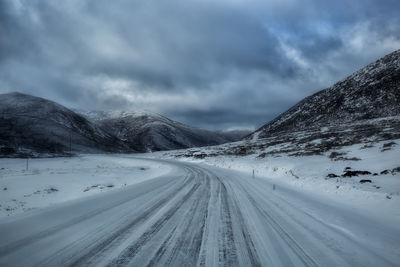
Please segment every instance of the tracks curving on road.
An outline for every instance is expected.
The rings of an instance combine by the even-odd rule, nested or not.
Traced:
[[[370,242],[364,242],[367,237],[374,241],[387,234],[382,229],[368,230],[368,224],[363,228],[353,226],[363,219],[346,212],[338,212],[320,203],[313,204],[309,198],[294,194],[290,190],[274,191],[267,181],[259,179],[251,179],[239,173],[201,165],[170,161],[162,161],[174,165],[174,171],[167,175],[128,187],[56,206],[0,223],[0,266],[396,266],[400,257],[394,246],[399,245],[398,238],[393,238],[387,249],[377,251]],[[348,221],[349,229],[343,231],[333,224],[324,220],[324,212],[333,216],[341,216],[339,221]],[[309,213],[310,208],[303,209],[304,205],[312,205],[315,212]]]

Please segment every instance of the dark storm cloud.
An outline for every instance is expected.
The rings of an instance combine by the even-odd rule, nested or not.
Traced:
[[[255,0],[223,0],[219,1],[199,0],[142,1],[70,0],[66,1],[34,0],[2,0],[0,4],[0,92],[19,91],[52,99],[70,107],[85,109],[145,109],[165,114],[190,124],[211,128],[219,128],[235,126],[260,126],[310,93],[328,86],[375,59],[400,47],[400,23],[397,12],[400,7],[399,1],[356,0],[352,1],[280,0],[261,1]]]
[[[15,18],[7,4],[8,3],[0,0],[0,60],[4,61],[8,58],[13,57],[18,57],[26,51],[26,47],[25,45],[27,41],[26,35],[24,33],[24,28],[19,25],[19,21]],[[18,46],[15,44],[20,44]]]

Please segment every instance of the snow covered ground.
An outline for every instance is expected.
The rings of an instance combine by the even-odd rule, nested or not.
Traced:
[[[220,168],[201,163],[160,160],[139,160],[131,156],[87,156],[95,170],[100,162],[113,166],[128,165],[122,167],[143,166],[154,167],[161,163],[167,165],[171,171],[161,176],[115,190],[63,202],[57,205],[0,219],[0,266],[203,266],[397,266],[400,258],[400,224],[392,219],[393,214],[388,212],[377,216],[372,206],[371,212],[357,208],[358,201],[344,206],[342,200],[335,201],[316,192],[307,191],[292,185],[283,179],[262,177],[257,173],[253,179],[252,173]],[[395,197],[387,201],[398,201]],[[58,159],[61,166],[64,162]],[[100,173],[108,171],[101,169]]]
[[[34,209],[41,208],[54,204],[63,202],[125,187],[137,183],[154,178],[169,172],[171,169],[170,165],[142,160],[134,159],[128,156],[120,155],[80,155],[82,156],[67,158],[55,158],[29,159],[27,168],[27,159],[0,159],[0,219]]]
[[[255,179],[264,179],[277,187],[282,186],[330,201],[372,214],[376,217],[400,223],[400,140],[394,140],[390,142],[386,141],[377,142],[372,145],[358,144],[343,147],[334,151],[336,155],[329,151],[321,155],[299,156],[288,156],[288,153],[273,154],[260,157],[265,151],[275,151],[285,147],[285,144],[279,144],[246,156],[219,155],[215,156],[203,156],[208,154],[215,155],[214,150],[219,151],[224,145],[216,147],[208,147],[201,149],[196,148],[192,157],[182,156],[184,150],[144,154],[147,157],[176,159],[189,162],[201,163],[222,168],[235,170],[241,172],[244,177],[253,177],[253,170]],[[343,176],[346,172],[350,174],[355,171],[363,171],[367,173],[354,176]],[[359,183],[363,180],[367,182]]]

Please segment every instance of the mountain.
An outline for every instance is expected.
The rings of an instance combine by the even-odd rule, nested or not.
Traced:
[[[33,156],[36,154],[56,154],[58,155],[73,151],[84,152],[97,152],[104,151],[115,152],[128,151],[127,146],[116,137],[106,132],[82,116],[54,102],[41,98],[19,93],[10,93],[8,94],[0,94],[0,155],[6,155]]]
[[[86,118],[93,121],[101,128],[113,134],[125,142],[130,148],[141,152],[167,150],[216,145],[228,142],[230,139],[225,137],[221,134],[188,126],[178,122],[169,119],[160,115],[148,112],[129,112],[123,111],[105,112],[90,111],[92,112],[81,112]]]
[[[84,152],[88,153],[99,152],[143,152],[175,149],[222,144],[233,140],[224,135],[184,125],[157,114],[146,112],[123,112],[119,111],[111,112],[76,112],[54,102],[41,98],[19,93],[10,93],[8,94],[0,94],[0,156],[24,156],[53,155],[63,155],[73,152]]]
[[[263,138],[287,132],[317,129],[324,127],[333,127],[356,122],[360,122],[378,118],[385,118],[400,115],[400,49],[361,69],[345,79],[326,89],[318,92],[304,99],[294,106],[250,135],[247,139],[252,139]]]

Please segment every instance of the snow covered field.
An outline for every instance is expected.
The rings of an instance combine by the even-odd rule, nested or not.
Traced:
[[[34,209],[45,207],[50,205],[67,201],[121,188],[160,176],[170,171],[170,165],[135,159],[122,155],[80,155],[82,156],[67,158],[55,158],[29,159],[27,168],[27,159],[0,159],[0,219]]]
[[[362,144],[345,147],[334,152],[346,154],[346,158],[352,158],[358,160],[335,160],[329,157],[330,153],[323,155],[302,156],[296,157],[286,155],[259,157],[255,154],[244,156],[226,156],[206,157],[201,159],[193,157],[175,157],[183,151],[160,152],[144,154],[140,156],[155,158],[167,158],[205,164],[238,171],[245,177],[253,178],[254,169],[254,178],[267,180],[277,186],[288,186],[296,190],[321,197],[373,213],[377,216],[389,217],[393,220],[400,221],[400,171],[396,168],[400,167],[400,140],[395,140],[394,145],[389,149],[383,150],[384,142],[378,143],[371,147],[366,147]],[[124,187],[160,176],[171,171],[171,165],[136,159],[132,159],[132,155],[82,155],[77,157],[65,158],[29,159],[27,168],[27,159],[0,159],[0,218],[7,217],[27,211]],[[341,176],[348,171],[364,171],[368,174],[347,177]],[[361,180],[371,180],[364,183],[360,183]]]

